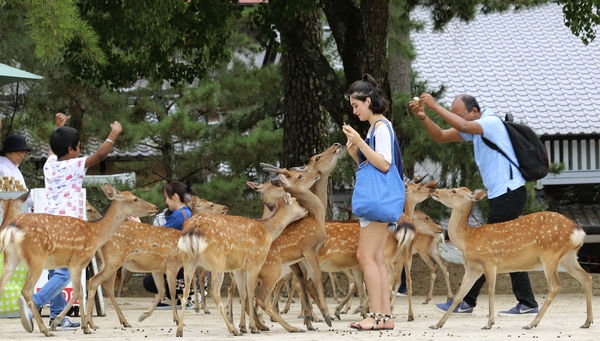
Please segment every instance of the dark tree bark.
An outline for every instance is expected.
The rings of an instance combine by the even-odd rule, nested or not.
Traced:
[[[386,94],[391,100],[388,77],[387,46],[387,35],[389,14],[388,1],[382,0],[365,0],[358,2],[345,0],[322,0],[323,9],[335,40],[343,63],[346,80],[344,85],[343,92],[352,82],[361,79],[363,73],[369,73],[375,77]],[[358,120],[352,115],[350,107],[346,105],[341,112],[338,106],[328,107],[335,122],[342,124],[344,120],[358,129],[364,134],[369,126],[359,124]]]
[[[308,161],[309,157],[326,149],[329,145],[327,128],[328,114],[321,102],[331,96],[331,90],[327,90],[327,80],[335,81],[335,76],[323,54],[320,11],[316,3],[312,1],[291,2],[283,0],[270,1],[274,13],[278,13],[277,18],[277,27],[281,35],[282,47],[282,55],[281,59],[284,96],[283,100],[284,120],[283,124],[284,132],[284,142],[282,159],[282,166],[287,167],[304,165]]]

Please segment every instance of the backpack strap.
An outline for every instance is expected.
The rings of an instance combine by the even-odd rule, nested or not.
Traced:
[[[183,208],[180,209],[182,213],[184,218],[184,222],[188,219],[186,210]]]
[[[494,150],[495,150],[505,157],[508,161],[518,169],[519,169],[519,165],[516,164],[513,160],[509,158],[507,154],[494,143],[482,135],[481,135],[483,142],[489,147]],[[512,168],[510,168],[510,178],[512,179],[513,177]],[[506,127],[504,121],[499,117],[497,118],[501,120],[506,130]],[[510,135],[509,138],[510,140]]]

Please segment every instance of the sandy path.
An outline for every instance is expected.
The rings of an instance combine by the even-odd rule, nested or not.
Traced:
[[[487,320],[487,295],[481,295],[474,315],[464,316],[451,316],[442,329],[433,330],[428,327],[437,322],[442,315],[433,309],[433,304],[422,305],[423,296],[414,297],[415,322],[406,322],[406,298],[398,298],[394,310],[397,315],[395,331],[376,331],[358,332],[347,327],[349,322],[359,320],[357,315],[342,315],[342,320],[335,320],[331,328],[321,321],[314,324],[319,330],[300,333],[288,333],[281,326],[268,322],[271,331],[258,334],[246,334],[238,337],[230,336],[220,315],[216,310],[213,302],[209,297],[209,307],[212,313],[208,315],[187,311],[184,339],[195,340],[304,340],[334,341],[339,340],[361,340],[376,338],[391,338],[408,337],[412,340],[575,340],[600,340],[600,331],[594,323],[589,329],[578,328],[585,320],[585,300],[583,294],[563,294],[558,296],[537,329],[525,330],[520,328],[528,323],[533,317],[497,317],[495,326],[490,330],[481,330]],[[107,302],[106,309],[107,317],[95,317],[95,321],[101,328],[89,335],[84,335],[81,330],[71,331],[56,331],[53,340],[171,340],[175,338],[176,327],[171,321],[171,311],[157,311],[148,319],[143,322],[137,322],[137,318],[143,312],[150,302],[149,298],[122,297],[119,301],[129,322],[135,327],[121,328],[111,305]],[[30,335],[22,327],[19,319],[2,318],[0,322],[0,340],[40,340],[46,338],[36,328]],[[507,309],[515,304],[513,295],[497,295],[495,305],[497,310]],[[298,317],[299,303],[292,304],[292,311],[284,317],[294,326],[301,326],[302,321]],[[597,311],[600,306],[600,297],[594,296],[594,307]],[[437,295],[431,302],[442,302],[444,298]],[[236,322],[239,316],[239,304],[234,309]],[[334,303],[330,300],[330,311],[333,311]],[[538,300],[542,300],[544,296],[538,295]]]

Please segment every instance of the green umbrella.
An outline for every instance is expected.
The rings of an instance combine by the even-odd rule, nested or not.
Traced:
[[[32,73],[15,68],[5,64],[0,63],[0,86],[10,83],[25,80],[38,80],[43,78],[43,77]]]

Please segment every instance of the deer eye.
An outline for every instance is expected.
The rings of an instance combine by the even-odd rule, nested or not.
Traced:
[[[315,161],[319,161],[321,157],[320,155],[316,157],[315,160]]]

